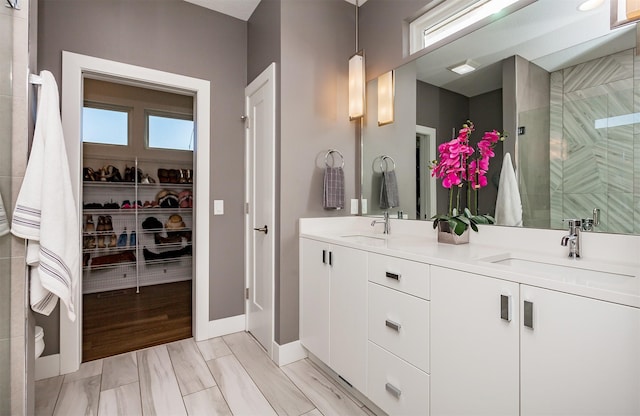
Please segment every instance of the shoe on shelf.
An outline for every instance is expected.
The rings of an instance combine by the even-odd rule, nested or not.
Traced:
[[[135,230],[133,230],[130,235],[130,239],[129,244],[130,247],[135,247],[136,245],[136,234]]]
[[[105,242],[105,237],[104,233],[105,229],[105,217],[103,216],[99,216],[98,219],[98,223],[96,227],[96,230],[98,234],[97,237],[97,244],[98,248],[104,248],[106,247]]]
[[[91,214],[89,214],[85,216],[85,224],[84,231],[87,233],[93,233],[95,230],[95,226],[93,220],[93,218]]]
[[[96,248],[96,238],[93,236],[88,236],[83,238],[83,248],[86,249],[92,249]]]
[[[120,208],[123,209],[128,209],[132,208],[132,207],[129,200],[124,200],[121,205]]]
[[[117,247],[126,247],[127,243],[127,237],[126,226],[123,231],[118,238],[116,243]]]
[[[113,248],[113,247],[117,247],[117,238],[116,234],[112,232],[113,233],[108,234],[109,240],[109,242],[108,247]]]

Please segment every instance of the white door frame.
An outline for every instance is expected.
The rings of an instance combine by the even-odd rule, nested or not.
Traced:
[[[425,184],[429,182],[429,206],[424,202],[424,198],[421,198],[421,215],[424,218],[418,218],[419,220],[428,219],[437,213],[436,195],[437,183],[436,178],[431,175],[429,169],[424,168],[428,166],[420,166],[420,182],[423,189]],[[420,125],[416,125],[416,134],[421,136],[420,150],[421,152],[421,162],[435,159],[437,158],[436,147],[436,129]],[[427,147],[428,149],[428,156],[427,153]]]
[[[250,130],[248,126],[245,130],[245,252],[245,288],[250,288],[252,264],[252,257],[251,248],[255,233],[252,226],[250,213],[254,212],[255,204],[251,195],[253,171],[254,167],[251,161]],[[270,83],[273,100],[273,129],[272,134],[274,139],[270,155],[261,155],[265,157],[271,157],[275,168],[276,109],[276,62],[272,63],[245,88],[245,114],[249,119],[244,122],[251,123],[248,97],[267,83]],[[273,231],[266,236],[272,240],[273,247],[271,263],[271,277],[275,279],[275,207],[276,187],[275,180],[276,176],[274,171],[273,180],[270,186],[273,197],[273,203],[271,208],[272,216],[269,221],[273,226]],[[274,360],[275,328],[275,281],[271,281],[271,300],[272,304],[270,345],[266,346],[268,356]],[[249,329],[249,297],[245,297],[245,304],[246,328]]]
[[[80,197],[82,193],[82,165],[81,118],[83,103],[83,78],[87,76],[105,79],[114,79],[118,82],[192,95],[194,96],[194,112],[196,123],[196,144],[194,152],[194,167],[195,171],[194,186],[195,194],[193,238],[194,243],[193,308],[193,334],[196,340],[208,339],[215,332],[212,328],[214,322],[209,320],[209,255],[208,250],[210,238],[209,216],[210,208],[210,81],[64,51],[62,55],[62,120],[74,194],[80,212],[82,208]],[[72,296],[77,306],[77,320],[71,323],[64,312],[60,314],[60,374],[76,371],[80,367],[82,354],[82,262],[78,262],[80,267],[76,270],[78,283]],[[79,229],[82,230],[82,216],[79,215]]]

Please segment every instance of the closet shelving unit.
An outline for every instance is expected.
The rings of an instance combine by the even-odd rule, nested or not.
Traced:
[[[136,201],[142,205],[147,201],[155,201],[159,193],[165,190],[178,193],[190,190],[193,199],[193,184],[185,181],[181,183],[161,183],[157,175],[158,168],[173,169],[191,169],[191,166],[173,166],[168,162],[159,161],[140,163],[136,160],[126,161],[108,162],[117,167],[123,176],[126,166],[140,167],[154,179],[156,183],[139,183],[137,174],[132,182],[83,181],[83,231],[82,235],[83,294],[123,289],[134,288],[138,291],[144,286],[188,280],[192,278],[192,240],[193,207],[139,207]],[[167,229],[166,225],[172,215],[180,215],[185,227],[178,229]],[[98,231],[99,217],[110,217],[113,230]],[[144,229],[142,223],[153,216],[162,227]],[[88,208],[87,204],[103,204],[107,203],[118,204],[118,209]],[[95,231],[87,231],[86,222],[88,215],[93,219]],[[117,245],[122,233],[126,233],[125,244]],[[85,161],[85,166],[93,162],[97,166],[102,162],[91,159]],[[122,208],[124,201],[129,201],[131,208]],[[135,232],[134,242],[130,235]],[[98,244],[102,240],[104,244]]]

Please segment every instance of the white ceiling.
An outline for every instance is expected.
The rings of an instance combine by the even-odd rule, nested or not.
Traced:
[[[194,4],[246,21],[248,20],[258,5],[261,0],[184,0],[190,3]],[[359,7],[368,0],[358,0]],[[355,5],[357,0],[344,0]]]
[[[609,0],[591,12],[579,12],[576,7],[584,0],[537,0],[537,1],[501,19],[425,55],[417,60],[419,74],[418,78],[430,84],[442,87],[468,96],[472,96],[500,88],[502,84],[501,66],[499,61],[514,55],[519,55],[550,72],[629,48],[635,47],[635,31],[633,26],[610,31]],[[480,64],[480,69],[465,76],[459,76],[446,68],[465,61],[469,59]]]

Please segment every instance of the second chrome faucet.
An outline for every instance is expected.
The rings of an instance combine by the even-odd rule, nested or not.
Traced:
[[[371,224],[372,228],[375,224],[380,223],[384,223],[384,234],[390,234],[390,225],[389,212],[385,210],[384,215],[384,220],[373,220]]]

